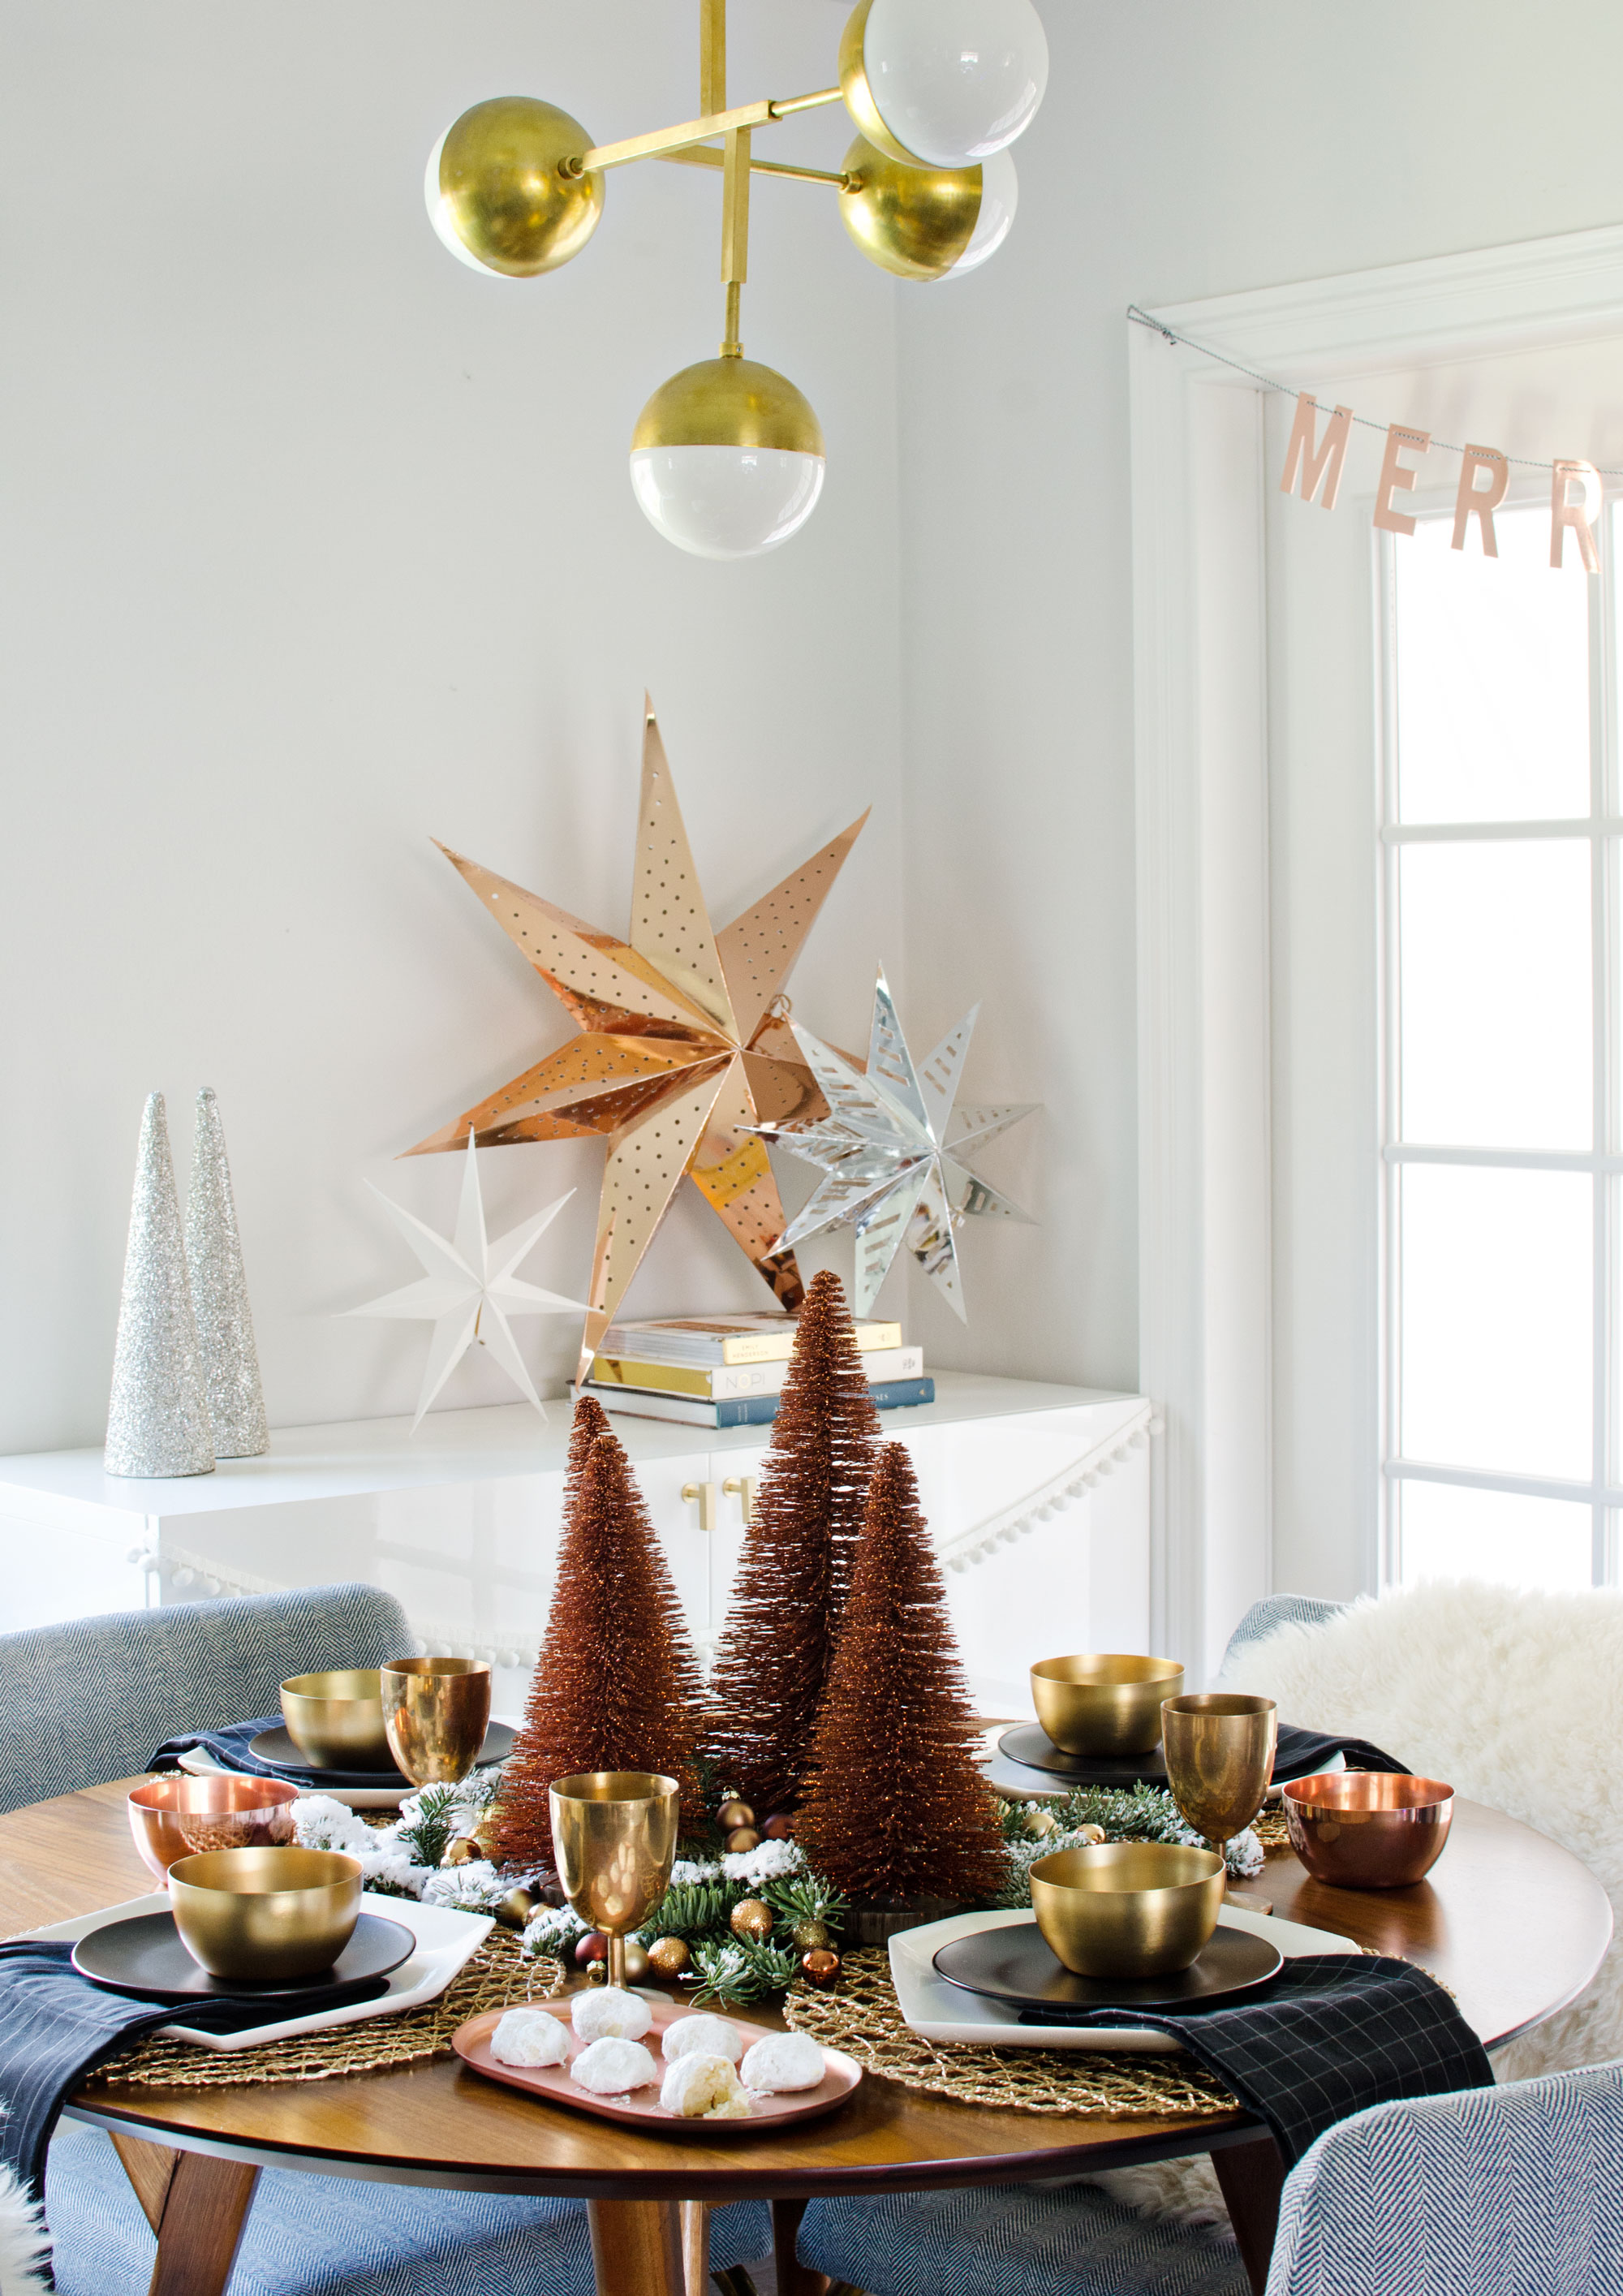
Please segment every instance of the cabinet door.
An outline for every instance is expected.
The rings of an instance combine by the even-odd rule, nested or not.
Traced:
[[[732,1449],[711,1456],[708,1471],[715,1483],[719,1505],[717,1528],[709,1544],[709,1603],[713,1638],[718,1638],[725,1620],[746,1540],[745,1508],[758,1490],[767,1445],[765,1441],[752,1447]],[[728,1491],[725,1487],[728,1482],[749,1487]]]
[[[706,1454],[666,1458],[639,1458],[635,1473],[671,1572],[691,1635],[702,1664],[708,1664],[713,1626],[710,1600],[710,1549],[714,1534],[702,1529],[700,1500],[683,1498],[684,1488],[700,1488],[711,1475],[711,1464]]]

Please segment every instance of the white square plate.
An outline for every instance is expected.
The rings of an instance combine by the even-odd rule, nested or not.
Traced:
[[[373,1998],[293,2017],[234,2034],[215,2033],[177,2023],[158,2029],[162,2035],[218,2052],[253,2048],[273,2041],[398,2013],[431,2001],[444,1992],[494,1926],[492,1919],[372,1892],[362,1893],[362,1908],[410,1929],[418,1940],[417,1949],[390,1975],[386,1992]],[[168,1892],[156,1892],[28,1933],[37,1938],[73,1942],[110,1923],[170,1909]]]
[[[1119,2053],[1172,2054],[1179,2047],[1174,2038],[1152,2029],[1032,2025],[1016,2021],[996,2005],[947,1982],[933,1969],[933,1956],[945,1943],[976,1931],[1031,1920],[1029,1908],[964,1914],[892,1936],[889,1945],[892,1979],[905,2022],[925,2039],[984,2046],[1021,2046]],[[1270,1939],[1285,1956],[1325,1954],[1358,1954],[1358,1945],[1344,1937],[1229,1906],[1219,1915],[1219,1924],[1248,1931]]]

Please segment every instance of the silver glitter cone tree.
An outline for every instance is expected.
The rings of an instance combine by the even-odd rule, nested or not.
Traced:
[[[185,1242],[196,1332],[217,1458],[256,1457],[268,1451],[268,1433],[225,1139],[215,1092],[207,1086],[198,1093],[192,1173],[186,1211]]]
[[[162,1095],[153,1093],[147,1098],[142,1128],[124,1275],[104,1458],[109,1474],[135,1477],[180,1476],[213,1472],[215,1457]]]

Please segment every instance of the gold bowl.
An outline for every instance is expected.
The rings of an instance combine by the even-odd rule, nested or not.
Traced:
[[[1037,1926],[1066,1969],[1089,1978],[1141,1979],[1183,1971],[1193,1963],[1214,1933],[1225,1895],[1226,1874],[1223,1859],[1210,1850],[1158,1843],[1120,1842],[1064,1850],[1034,1863],[1029,1872]]]
[[[1291,1842],[1303,1865],[1318,1880],[1334,1886],[1388,1890],[1412,1885],[1423,1878],[1441,1854],[1453,1820],[1454,1788],[1446,1783],[1405,1775],[1347,1772],[1313,1776],[1284,1784],[1282,1796]]]
[[[1183,1664],[1159,1658],[1120,1653],[1089,1653],[1044,1660],[1030,1669],[1031,1693],[1040,1725],[1053,1743],[1072,1755],[1124,1755],[1146,1752],[1160,1742],[1162,1702],[1180,1694],[1184,1678]]]
[[[281,1685],[281,1707],[290,1736],[312,1766],[360,1773],[387,1774],[397,1767],[385,1734],[380,1669],[373,1668],[312,1672],[291,1677]]]
[[[173,1864],[190,1855],[217,1849],[283,1845],[293,1841],[294,1828],[290,1808],[301,1790],[282,1780],[240,1775],[193,1775],[177,1773],[152,1779],[130,1792],[127,1806],[135,1845],[144,1864],[162,1886]]]
[[[356,1857],[295,1846],[214,1850],[183,1857],[169,1869],[168,1882],[176,1926],[189,1954],[206,1972],[223,1979],[266,1983],[316,1975],[331,1967],[348,1945],[359,1918],[363,1871]]]

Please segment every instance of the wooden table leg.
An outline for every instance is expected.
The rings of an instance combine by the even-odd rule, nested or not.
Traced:
[[[774,2237],[774,2259],[778,2296],[824,2296],[831,2285],[824,2275],[810,2270],[799,2262],[797,2251],[798,2233],[808,2202],[804,2200],[775,2200],[771,2203]]]
[[[231,2273],[258,2177],[257,2167],[155,2145],[146,2141],[115,2135],[112,2141],[142,2206],[159,2239],[149,2296],[222,2296]]]
[[[596,2296],[684,2296],[684,2275],[681,2222],[677,2202],[594,2200],[588,2205]]]
[[[1235,2239],[1255,2296],[1264,2295],[1275,2235],[1285,2169],[1272,2135],[1251,2143],[1214,2150],[1210,2158],[1234,2226]]]
[[[709,2253],[710,2210],[709,2203],[695,2202],[681,2202],[681,2234],[685,2296],[709,2296]]]

